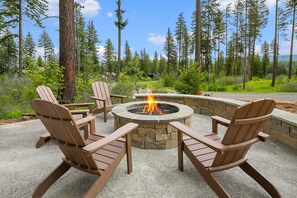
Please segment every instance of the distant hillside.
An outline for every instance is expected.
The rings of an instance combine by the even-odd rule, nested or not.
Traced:
[[[291,56],[288,55],[279,55],[278,60],[279,61],[289,61],[289,57]],[[297,55],[293,55],[293,61],[297,61]],[[270,56],[270,60],[272,61],[273,60],[273,56]]]

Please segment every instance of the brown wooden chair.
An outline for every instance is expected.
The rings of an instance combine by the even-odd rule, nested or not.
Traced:
[[[212,175],[213,172],[221,171],[238,166],[251,177],[256,181],[273,197],[280,197],[280,195],[276,188],[250,165],[245,157],[251,145],[260,140],[265,141],[268,137],[268,135],[260,132],[262,129],[266,120],[270,118],[272,111],[277,103],[271,99],[262,99],[244,105],[237,108],[231,120],[224,119],[218,116],[213,116],[213,124],[214,128],[212,133],[202,135],[194,132],[188,127],[178,122],[172,122],[169,124],[178,129],[178,165],[180,170],[183,171],[183,151],[187,156],[201,175],[208,184],[219,197],[230,197],[224,189],[216,180]],[[217,124],[221,124],[228,127],[222,141],[217,134]],[[187,136],[183,136],[184,133]]]
[[[83,119],[87,117],[88,114],[92,114],[92,107],[93,103],[72,103],[62,105],[70,109],[71,114],[76,115],[82,115]],[[45,86],[37,86],[36,90],[38,94],[41,99],[46,100],[52,102],[56,104],[59,104],[51,89],[49,87]],[[93,120],[88,122],[85,121],[90,120],[87,118],[88,119],[78,120],[77,123],[79,127],[80,128],[84,129],[85,137],[86,139],[88,136],[88,125],[90,125],[90,132],[93,133],[94,131],[94,126],[95,124]],[[42,134],[36,144],[36,148],[38,148],[42,146],[47,142],[49,141],[51,137],[49,133],[48,132],[43,134]],[[75,110],[75,108],[81,108],[79,107],[84,107],[89,109],[85,109]]]
[[[95,197],[104,186],[118,165],[127,153],[127,163],[128,175],[132,170],[131,145],[131,131],[137,128],[138,124],[133,123],[129,123],[120,128],[110,135],[104,134],[91,134],[86,141],[81,135],[76,121],[72,116],[68,108],[45,100],[37,99],[30,103],[38,118],[40,119],[51,135],[53,142],[58,145],[65,157],[61,159],[64,161],[47,177],[38,185],[34,192],[33,197],[40,197],[47,191],[50,186],[72,167],[85,172],[100,176],[99,177],[85,194],[85,197]],[[88,116],[91,117],[96,118],[93,116]]]
[[[91,98],[96,100],[96,103],[97,107],[93,110],[93,114],[102,113],[103,111],[104,115],[104,122],[108,121],[107,120],[107,113],[116,105],[112,104],[112,102],[111,97],[118,98],[122,101],[120,102],[123,103],[126,96],[120,95],[110,94],[109,89],[107,83],[99,81],[92,83],[92,87],[94,95]]]

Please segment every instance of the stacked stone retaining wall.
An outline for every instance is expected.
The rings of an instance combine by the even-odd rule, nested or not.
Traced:
[[[173,102],[187,105],[193,108],[194,112],[204,115],[210,116],[215,115],[219,115],[230,120],[234,112],[237,107],[246,103],[246,102],[236,100],[220,98],[204,96],[199,96],[179,94],[153,94],[155,98],[159,101]],[[263,131],[268,134],[273,138],[275,138],[288,145],[296,149],[297,149],[297,115],[292,113],[276,109],[272,112],[272,117],[265,125]],[[137,100],[146,100],[146,94],[137,94],[135,96]]]

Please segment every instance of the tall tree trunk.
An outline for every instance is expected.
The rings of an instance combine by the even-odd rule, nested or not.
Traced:
[[[290,54],[289,68],[288,77],[289,80],[291,80],[292,67],[293,51],[294,41],[295,25],[295,19],[296,7],[296,3],[294,4],[293,13],[292,29],[291,38]]]
[[[228,26],[227,11],[227,7],[226,10],[226,22],[225,20],[226,28],[226,32],[225,45],[226,49],[225,50],[225,69],[228,64],[227,51],[228,53]]]
[[[196,0],[196,20],[195,35],[196,39],[195,48],[195,60],[196,64],[200,65],[201,63],[201,4],[200,0]]]
[[[272,84],[271,84],[274,88],[275,84],[276,73],[277,61],[277,47],[278,39],[277,41],[278,30],[278,26],[277,28],[278,24],[278,0],[276,0],[276,4],[275,17],[275,30],[274,47],[273,63],[272,76]]]
[[[22,47],[23,49],[22,44],[23,39],[22,32],[22,0],[19,0],[19,76],[23,75],[22,74],[23,64],[23,55],[22,51],[23,53]]]
[[[118,29],[118,72],[117,70],[118,74],[119,74],[121,70],[121,64],[120,66],[121,62],[120,64],[121,60],[121,27],[119,24]],[[118,2],[118,17],[122,16],[121,15],[121,4],[120,0]],[[120,18],[117,20],[120,21]]]
[[[218,39],[218,51],[217,66],[217,76],[216,76],[218,79],[220,72],[220,66],[221,68],[220,63],[220,39]]]
[[[246,86],[246,79],[247,63],[247,34],[245,31],[244,40],[244,48],[245,46],[244,54],[244,58],[243,73],[243,90],[245,90]],[[248,21],[247,9],[248,11],[247,6],[248,8],[247,4],[247,0],[246,2],[245,13],[245,26],[247,31],[248,25],[247,27],[248,23],[247,21]]]
[[[60,66],[64,66],[64,87],[62,93],[62,98],[64,102],[74,102],[75,90],[75,48],[74,43],[75,39],[74,34],[74,0],[64,0],[59,2],[59,6],[60,18],[59,16],[60,32],[60,54],[59,58]]]

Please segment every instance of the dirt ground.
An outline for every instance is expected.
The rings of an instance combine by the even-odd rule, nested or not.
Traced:
[[[289,101],[281,100],[277,100],[277,104],[276,108],[282,110],[297,114],[297,103]],[[21,118],[16,118],[4,120],[0,120],[0,125],[3,125],[17,122],[30,120],[31,119],[35,119],[34,117],[25,115]]]

